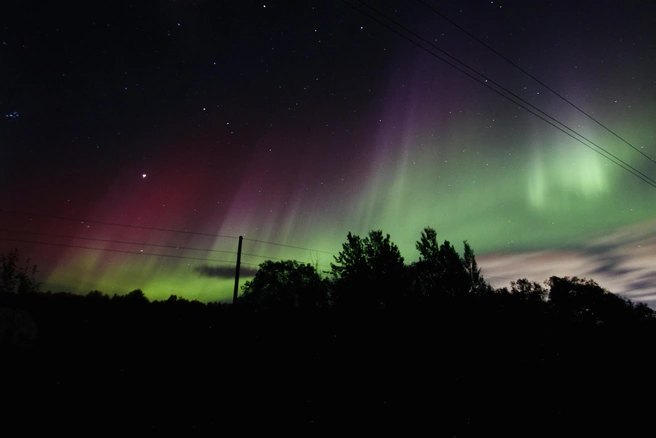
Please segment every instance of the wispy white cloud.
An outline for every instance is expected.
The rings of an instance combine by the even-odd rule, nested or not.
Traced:
[[[555,250],[520,253],[502,253],[481,255],[478,260],[486,279],[495,287],[502,287],[519,278],[526,278],[532,281],[542,282],[552,276],[574,276],[592,279],[606,289],[635,301],[641,301],[656,309],[656,220],[622,228],[602,238],[592,240],[577,250]]]

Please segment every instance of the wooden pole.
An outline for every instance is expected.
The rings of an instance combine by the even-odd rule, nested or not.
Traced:
[[[237,300],[238,296],[239,283],[240,269],[241,258],[242,246],[243,237],[239,236],[238,250],[237,257],[235,276],[235,281],[233,299],[233,304],[235,304]]]

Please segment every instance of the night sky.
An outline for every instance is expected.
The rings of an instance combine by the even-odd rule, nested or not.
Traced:
[[[408,263],[418,258],[414,245],[427,225],[462,252],[462,240],[470,242],[486,279],[497,288],[523,276],[540,283],[551,275],[590,277],[609,290],[656,307],[656,161],[656,52],[656,3],[637,0],[585,2],[465,1],[288,1],[282,2],[154,0],[150,1],[21,1],[3,5],[0,24],[0,253],[15,247],[39,267],[42,290],[123,294],[140,287],[150,299],[165,299],[172,294],[205,302],[231,299],[238,235],[244,236],[243,281],[264,259],[294,259],[327,269],[350,231],[361,236],[376,228],[390,234]],[[594,143],[582,144],[568,128]]]

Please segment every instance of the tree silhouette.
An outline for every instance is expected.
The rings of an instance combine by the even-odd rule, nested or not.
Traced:
[[[475,259],[474,252],[465,240],[465,256],[461,259],[454,247],[446,240],[439,246],[436,231],[428,226],[422,231],[420,240],[416,243],[416,247],[420,254],[419,261],[413,265],[413,270],[415,281],[415,289],[421,295],[428,298],[445,297],[456,297],[470,292],[489,289],[483,279]]]
[[[130,307],[142,307],[150,303],[149,299],[145,296],[144,292],[140,289],[136,289],[125,295],[119,295],[115,294],[112,298],[112,301],[118,303],[123,306]]]
[[[397,301],[401,301],[405,293],[405,269],[404,260],[397,246],[391,242],[390,235],[383,235],[382,230],[371,230],[366,238],[348,233],[347,240],[331,265],[331,272],[334,278],[333,301],[336,306],[341,306],[368,309],[375,309],[385,307]]]
[[[420,254],[419,262],[432,262],[436,263],[439,259],[440,253],[440,248],[437,239],[437,233],[432,227],[426,227],[421,233],[421,239],[416,243],[416,247]]]
[[[27,259],[24,265],[20,267],[20,258],[18,249],[14,249],[5,254],[0,254],[0,292],[17,293],[21,294],[38,292],[40,285],[36,280],[35,276],[38,271],[36,265],[30,265],[30,259]]]
[[[278,261],[268,261],[261,263],[258,271],[253,279],[242,286],[243,293],[239,299],[240,304],[252,306],[259,309],[290,309],[294,308],[307,309],[322,308],[328,306],[328,293],[326,283],[319,274],[315,267],[309,264],[302,264],[294,260]]]
[[[637,321],[655,320],[656,312],[652,309],[646,304],[642,302],[632,303],[633,311],[635,317]]]
[[[141,304],[145,304],[149,303],[149,299],[145,296],[144,292],[140,289],[136,289],[128,293],[125,297],[125,299],[130,301],[130,302],[138,305]]]
[[[550,287],[549,294],[549,302],[555,312],[563,318],[580,322],[598,324],[625,321],[629,318],[633,319],[638,314],[631,302],[602,288],[592,280],[575,277],[562,277],[552,276],[545,283]]]
[[[107,295],[98,290],[93,290],[89,292],[85,296],[87,300],[95,302],[106,302],[110,300],[110,297]]]
[[[490,286],[485,281],[477,264],[474,252],[466,240],[463,242],[464,246],[464,251],[462,261],[462,263],[469,280],[469,292],[479,294],[491,291]]]
[[[525,301],[534,302],[542,302],[546,301],[548,291],[536,282],[530,282],[527,278],[523,278],[510,282],[511,288],[510,292],[514,297],[519,298]]]

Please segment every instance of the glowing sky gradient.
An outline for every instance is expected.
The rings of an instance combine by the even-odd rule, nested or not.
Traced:
[[[656,189],[558,130],[342,2],[243,2],[159,1],[127,3],[109,1],[100,6],[79,1],[64,7],[46,2],[14,5],[2,18],[0,49],[0,146],[1,210],[94,221],[86,222],[0,213],[0,251],[16,247],[40,267],[44,288],[84,293],[95,288],[112,295],[140,288],[152,299],[164,299],[172,294],[207,301],[231,299],[237,235],[245,235],[243,267],[252,269],[267,258],[292,258],[327,268],[349,232],[364,234],[375,228],[390,234],[408,262],[417,259],[414,243],[426,225],[460,249],[465,238],[472,245],[487,280],[499,287],[523,276],[537,282],[557,274],[592,278],[609,290],[656,306]],[[595,8],[563,1],[540,4],[521,2],[460,1],[428,3],[567,98],[650,157],[656,156],[656,35],[652,23],[656,7],[641,1],[595,3]],[[656,177],[656,165],[419,2],[380,1],[372,5],[443,50],[606,149],[652,179]],[[95,221],[210,234],[222,237],[103,225]],[[71,246],[191,257],[186,259],[75,248]],[[301,250],[262,242],[312,249]]]

